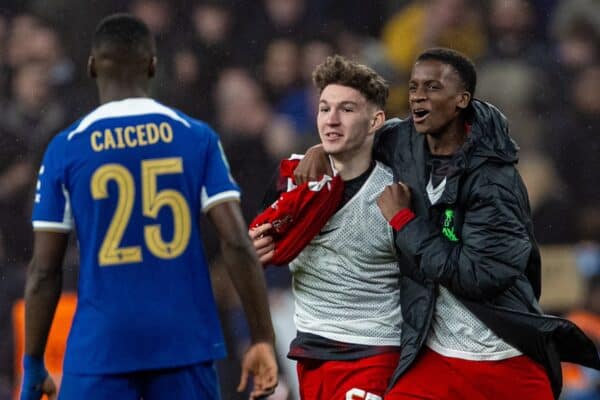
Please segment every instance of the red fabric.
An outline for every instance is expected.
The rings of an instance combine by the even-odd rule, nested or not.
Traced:
[[[300,397],[306,400],[336,399],[365,400],[375,400],[382,399],[391,377],[399,361],[400,352],[389,352],[357,360],[347,361],[329,361],[306,359],[298,360],[297,369],[299,383]]]
[[[415,218],[415,214],[409,208],[404,208],[397,213],[389,222],[395,231],[399,231],[400,229],[414,218]]]
[[[426,347],[414,364],[396,383],[384,399],[389,400],[421,399],[472,400],[507,399],[550,400],[554,399],[549,379],[543,367],[526,356],[520,356],[498,361],[474,361],[445,357]]]
[[[339,176],[334,177],[325,176],[318,182],[310,182],[300,185],[289,191],[282,193],[278,199],[251,222],[250,229],[266,223],[271,223],[274,227],[269,233],[275,241],[275,252],[270,264],[279,265],[284,265],[293,260],[321,229],[335,212],[342,198],[344,187],[343,182]],[[293,179],[293,171],[300,160],[282,160],[280,168],[280,177],[284,180]]]

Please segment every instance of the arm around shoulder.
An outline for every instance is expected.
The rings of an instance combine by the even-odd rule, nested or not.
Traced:
[[[449,240],[442,232],[442,228],[421,217],[417,217],[405,225],[397,234],[397,245],[404,253],[416,258],[425,277],[441,284],[456,294],[475,300],[491,298],[514,283],[518,276],[525,272],[533,246],[526,227],[516,195],[506,188],[489,181],[472,192],[460,213],[464,213],[464,218],[456,241]]]

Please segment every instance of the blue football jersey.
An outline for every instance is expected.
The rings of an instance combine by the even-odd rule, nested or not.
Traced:
[[[64,369],[68,373],[114,373],[179,366],[224,357],[225,348],[198,226],[199,215],[219,202],[240,199],[239,188],[231,176],[218,136],[209,126],[148,98],[132,98],[104,104],[56,136],[48,146],[40,169],[32,219],[34,230],[77,231],[80,254],[80,270],[77,309],[68,340]]]

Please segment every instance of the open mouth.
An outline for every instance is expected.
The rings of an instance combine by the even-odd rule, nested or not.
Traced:
[[[424,121],[426,119],[430,112],[429,110],[421,109],[415,109],[412,111],[413,117],[413,121],[416,123]]]

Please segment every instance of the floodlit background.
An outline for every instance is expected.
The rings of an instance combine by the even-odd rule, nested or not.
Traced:
[[[53,135],[98,105],[94,82],[86,77],[85,70],[91,36],[99,19],[115,11],[129,11],[143,19],[157,36],[159,68],[151,93],[159,100],[210,123],[220,133],[234,176],[243,189],[243,209],[249,221],[261,207],[263,194],[279,159],[317,142],[315,125],[317,94],[311,84],[311,70],[327,56],[338,52],[372,66],[390,82],[392,89],[387,111],[388,117],[407,115],[407,78],[414,59],[421,50],[437,45],[455,48],[469,55],[477,64],[479,81],[476,96],[496,104],[509,118],[511,133],[521,147],[519,168],[528,187],[538,241],[542,247],[544,267],[542,304],[546,311],[575,319],[598,343],[600,333],[600,2],[594,0],[243,0],[1,0],[0,11],[0,400],[12,398],[14,388],[18,386],[22,345],[22,298],[26,263],[31,255],[32,235],[29,220],[37,169],[46,144]],[[239,379],[238,358],[246,343],[246,326],[228,281],[223,275],[211,226],[205,225],[205,242],[214,272],[214,286],[221,310],[230,356],[219,364],[224,399],[245,398],[234,393]],[[296,399],[295,365],[285,360],[286,347],[295,333],[289,274],[285,268],[268,268],[267,275],[282,367],[281,385],[273,399]],[[68,330],[77,286],[77,251],[74,237],[65,264],[65,292],[53,331],[46,363],[59,378],[63,345]],[[565,399],[599,399],[597,375],[565,365]]]

